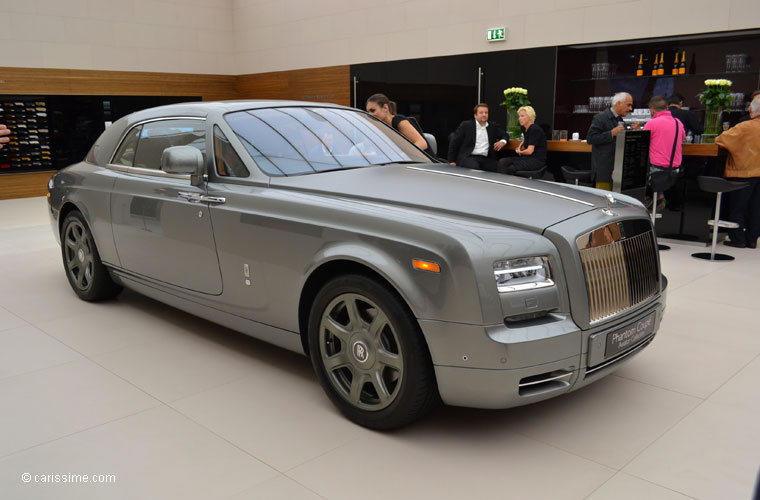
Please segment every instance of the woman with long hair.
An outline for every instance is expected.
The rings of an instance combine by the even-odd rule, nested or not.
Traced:
[[[420,149],[432,156],[435,156],[421,132],[411,120],[405,116],[399,114],[395,114],[395,108],[386,95],[377,93],[371,96],[366,103],[366,111],[395,129],[416,145]]]

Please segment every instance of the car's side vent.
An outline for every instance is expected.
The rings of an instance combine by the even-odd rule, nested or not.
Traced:
[[[573,372],[570,370],[556,370],[550,372],[534,375],[521,379],[519,383],[519,396],[531,396],[557,390],[569,388]]]

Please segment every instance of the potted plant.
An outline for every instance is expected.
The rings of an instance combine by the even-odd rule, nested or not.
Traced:
[[[531,103],[527,96],[528,92],[526,89],[518,87],[512,87],[504,90],[504,100],[501,105],[507,107],[507,130],[511,139],[519,139],[521,132],[517,111],[520,107],[530,105]]]
[[[706,87],[702,92],[697,95],[700,101],[706,107],[704,134],[714,136],[720,134],[721,114],[723,110],[729,108],[733,97],[730,92],[732,84],[731,80],[721,79],[709,79],[704,82]]]

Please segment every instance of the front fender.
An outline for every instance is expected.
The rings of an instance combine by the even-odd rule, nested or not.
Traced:
[[[470,261],[461,245],[458,252],[451,252],[452,247],[446,248],[452,255],[444,255],[440,252],[403,242],[374,241],[369,238],[359,241],[337,242],[326,245],[315,254],[310,266],[303,275],[302,290],[310,278],[320,269],[335,262],[350,262],[366,267],[381,276],[404,299],[417,319],[455,321],[465,323],[482,324],[483,318],[475,277],[465,260]],[[414,259],[434,262],[440,266],[440,272],[423,271],[413,268],[412,263]]]

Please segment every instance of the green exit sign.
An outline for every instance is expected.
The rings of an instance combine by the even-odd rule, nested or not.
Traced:
[[[499,28],[495,28],[487,30],[487,39],[489,42],[500,41],[505,41],[506,29],[504,26]]]

